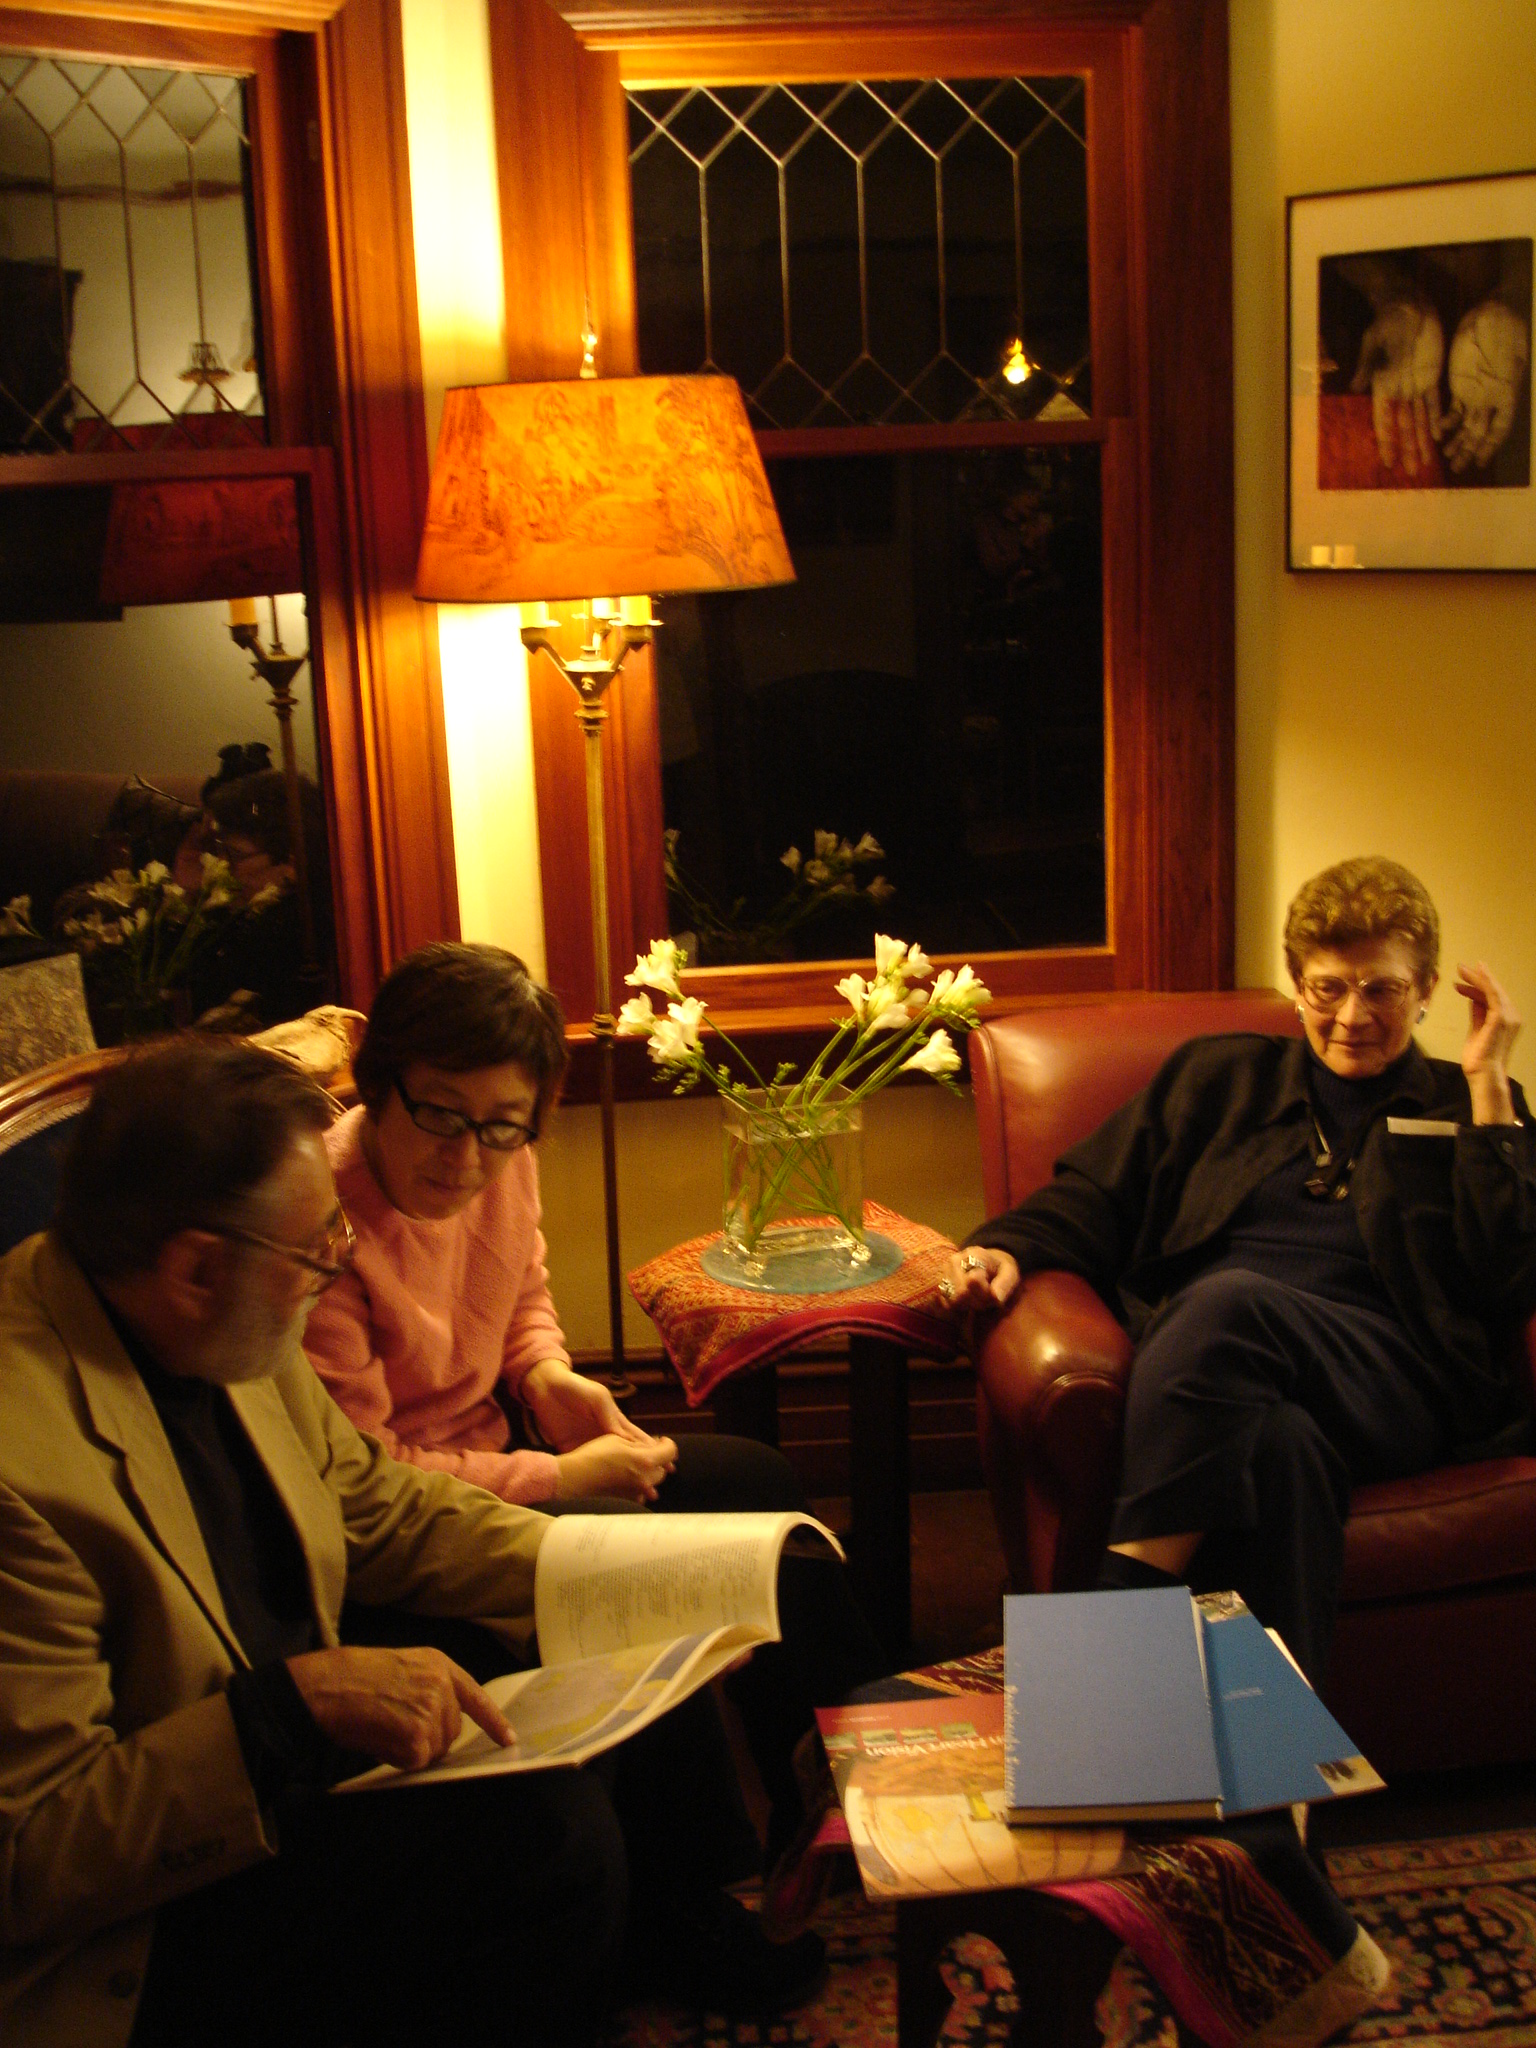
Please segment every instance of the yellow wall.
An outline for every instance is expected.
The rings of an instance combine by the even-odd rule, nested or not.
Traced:
[[[1536,714],[1536,575],[1288,575],[1284,569],[1285,381],[1285,200],[1287,195],[1529,168],[1536,163],[1536,4],[1515,0],[1231,0],[1237,500],[1237,960],[1239,981],[1279,980],[1284,972],[1277,936],[1290,893],[1312,872],[1354,852],[1384,852],[1406,861],[1427,884],[1442,914],[1446,970],[1460,958],[1486,958],[1530,1022],[1513,1064],[1529,1085],[1536,1072],[1536,822],[1532,778]],[[1454,1058],[1467,1016],[1446,977],[1421,1035],[1429,1051]]]
[[[501,381],[506,376],[505,323],[486,0],[401,0],[418,300],[429,444],[435,446],[444,390],[455,385]],[[513,608],[442,607],[438,613],[443,695],[462,932],[466,938],[491,940],[513,949],[542,977],[545,961],[526,664]]]

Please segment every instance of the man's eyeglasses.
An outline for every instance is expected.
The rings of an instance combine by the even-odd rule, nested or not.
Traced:
[[[1379,1017],[1393,1015],[1401,1009],[1413,990],[1414,983],[1395,977],[1385,977],[1351,980],[1335,976],[1303,976],[1299,984],[1303,997],[1314,1011],[1323,1016],[1332,1016],[1343,1006],[1351,992],[1357,993],[1369,1011]]]
[[[480,1146],[496,1151],[512,1151],[531,1143],[538,1135],[535,1127],[512,1119],[494,1119],[478,1122],[461,1112],[443,1105],[414,1101],[397,1077],[393,1085],[412,1122],[425,1133],[444,1140],[457,1139],[472,1132]]]
[[[231,1225],[215,1226],[213,1234],[248,1245],[274,1252],[319,1275],[328,1284],[338,1278],[350,1268],[355,1253],[356,1239],[355,1232],[344,1210],[338,1205],[337,1214],[319,1251],[288,1245],[255,1232]]]

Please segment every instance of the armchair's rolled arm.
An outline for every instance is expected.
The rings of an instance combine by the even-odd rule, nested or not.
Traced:
[[[1103,1547],[1116,1485],[1121,1425],[1131,1358],[1131,1341],[1086,1281],[1063,1271],[1030,1274],[1012,1305],[982,1336],[978,1353],[978,1426],[983,1466],[1014,1591],[1066,1590],[1091,1585]]]

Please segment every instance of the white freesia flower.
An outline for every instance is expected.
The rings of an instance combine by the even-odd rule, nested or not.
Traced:
[[[871,901],[878,903],[885,902],[896,893],[895,888],[884,875],[873,878],[868,884],[865,893]]]
[[[700,999],[691,997],[668,1006],[668,1017],[679,1024],[687,1036],[690,1049],[697,1048],[707,1005]]]
[[[823,859],[815,858],[805,863],[801,872],[806,881],[817,887],[823,886],[830,882],[832,877],[832,870]]]
[[[626,985],[642,988],[649,988],[676,998],[681,996],[679,977],[685,958],[684,949],[670,939],[653,940],[648,953],[637,957],[635,970],[624,977]]]
[[[908,947],[906,942],[877,933],[874,938],[875,961],[877,980],[886,980],[901,968],[908,952]]]
[[[170,872],[166,865],[158,861],[151,861],[141,870],[140,881],[147,885],[154,885],[169,880]]]
[[[792,844],[781,857],[781,863],[792,874],[798,874],[802,864],[802,858],[799,848]]]
[[[869,990],[862,1020],[865,1026],[883,1029],[906,1022],[906,1014],[898,984],[886,979],[877,979]]]
[[[861,974],[851,973],[835,985],[836,993],[843,996],[853,1010],[856,1021],[862,1025],[865,1020],[869,986]]]
[[[617,1013],[615,1028],[617,1036],[650,1036],[658,1020],[648,994],[642,994],[625,1002]]]
[[[936,1077],[946,1076],[957,1072],[961,1065],[960,1056],[947,1031],[941,1028],[934,1031],[922,1047],[902,1064],[902,1071],[912,1070]]]
[[[933,964],[920,945],[915,943],[908,946],[904,971],[908,978],[914,980],[923,980],[933,973]]]
[[[700,1032],[705,1006],[697,997],[669,1005],[666,1017],[657,1021],[650,1037],[649,1051],[652,1059],[660,1066],[684,1063],[699,1050]]]
[[[883,848],[871,833],[865,831],[852,849],[852,855],[855,860],[870,860],[883,859],[885,855]]]
[[[814,852],[818,861],[827,862],[834,858],[838,849],[838,838],[836,833],[817,828],[814,832]]]
[[[982,1003],[990,1001],[990,993],[981,982],[970,965],[966,963],[958,971],[945,969],[936,978],[931,992],[930,1007],[958,1021],[969,1021]]]

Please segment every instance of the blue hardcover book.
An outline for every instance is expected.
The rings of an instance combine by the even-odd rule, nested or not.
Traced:
[[[1382,1788],[1382,1781],[1302,1676],[1252,1613],[1241,1608],[1227,1616],[1204,1618],[1204,1638],[1211,1714],[1222,1787],[1222,1813],[1231,1816]]]
[[[1198,1612],[1186,1588],[1005,1597],[1005,1785],[1009,1820],[1023,1824],[1195,1821],[1220,1817],[1222,1789],[1208,1701]]]

